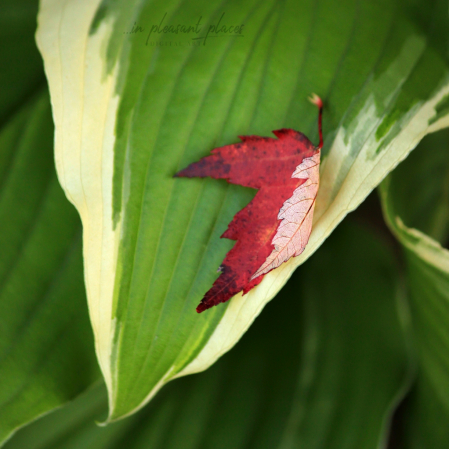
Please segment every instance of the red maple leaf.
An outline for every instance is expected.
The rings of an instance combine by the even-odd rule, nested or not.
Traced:
[[[305,135],[292,129],[281,129],[272,132],[277,138],[253,136],[239,136],[242,142],[213,149],[212,154],[189,166],[175,175],[177,177],[211,177],[217,179],[225,179],[230,183],[258,189],[257,193],[251,202],[236,214],[221,238],[236,240],[236,244],[227,254],[219,270],[221,274],[196,308],[198,313],[228,300],[241,291],[245,294],[262,281],[264,275],[293,256],[299,255],[304,249],[310,234],[318,182],[320,151],[323,143],[321,126],[322,102],[315,94],[310,100],[319,107],[318,123],[320,139],[319,145],[315,147]]]

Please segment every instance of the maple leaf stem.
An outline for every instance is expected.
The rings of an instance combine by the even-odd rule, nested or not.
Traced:
[[[319,138],[320,139],[319,143],[318,148],[321,149],[323,145],[323,141],[322,126],[322,109],[323,111],[322,104],[319,108],[318,120],[318,124]]]
[[[320,97],[317,95],[313,93],[309,99],[309,100],[319,108],[318,119],[318,124],[319,140],[320,138],[319,143],[317,147],[319,149],[321,149],[323,145],[322,122],[322,117],[323,103]]]

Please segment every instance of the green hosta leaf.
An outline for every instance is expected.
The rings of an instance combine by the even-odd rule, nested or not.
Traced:
[[[266,449],[304,448],[311,449],[365,449],[385,447],[392,411],[408,382],[408,366],[404,341],[396,312],[397,270],[391,254],[380,240],[364,229],[345,224],[313,258],[301,275],[296,274],[281,292],[278,301],[271,304],[234,350],[207,372],[173,382],[140,414],[100,429],[92,420],[103,418],[107,411],[105,390],[98,388],[78,399],[71,405],[35,423],[11,440],[5,449],[54,449],[62,447],[66,449],[144,448],[159,449],[229,448]],[[323,273],[328,273],[326,282],[322,282]],[[342,254],[336,264],[334,254]]]
[[[110,419],[120,418],[140,408],[170,379],[203,370],[234,345],[266,304],[279,291],[295,269],[315,251],[350,210],[356,208],[385,175],[401,161],[426,133],[449,125],[446,105],[449,92],[446,39],[448,33],[446,3],[438,1],[421,5],[397,1],[359,2],[352,0],[295,1],[255,0],[216,2],[138,1],[42,1],[39,17],[38,41],[49,79],[56,129],[57,170],[65,192],[80,212],[84,227],[84,251],[88,297],[98,356],[109,393]],[[233,215],[252,198],[253,192],[214,180],[173,180],[173,174],[218,146],[235,142],[240,134],[270,135],[271,130],[289,126],[316,138],[316,110],[305,99],[313,91],[325,98],[325,147],[313,231],[305,253],[266,276],[262,284],[245,296],[237,295],[229,303],[197,316],[194,308],[217,276],[216,270],[233,243],[219,239]],[[192,34],[163,34],[165,25],[195,26],[201,16],[202,36],[222,17],[222,25],[244,25],[244,36],[217,35],[206,42],[192,40]],[[160,33],[152,28],[163,20]]]
[[[86,388],[98,375],[86,307],[83,279],[81,248],[81,225],[76,212],[65,197],[56,178],[53,155],[53,125],[48,94],[44,92],[24,106],[0,131],[0,335],[0,442],[8,437],[14,430],[40,415],[67,402]]]
[[[401,408],[401,412],[396,431],[396,435],[397,445],[392,446],[396,449],[446,449],[449,444],[449,432],[447,424],[449,421],[449,412],[447,406],[443,404],[439,396],[434,387],[430,384],[428,379],[425,374],[418,372],[418,381],[414,387]]]
[[[81,226],[75,210],[67,201],[58,183],[54,169],[53,148],[54,129],[48,95],[44,90],[45,80],[42,62],[34,40],[36,25],[37,1],[23,1],[5,0],[1,3],[0,26],[0,86],[0,208],[0,444],[18,428],[46,412],[60,406],[85,389],[98,374],[91,341],[91,333],[85,306],[81,250]]]
[[[412,320],[419,367],[416,388],[411,398],[404,425],[405,448],[446,448],[449,444],[449,433],[447,425],[449,414],[449,251],[441,246],[449,238],[449,132],[445,130],[430,136],[385,180],[381,187],[384,213],[389,226],[404,248],[406,262]]]

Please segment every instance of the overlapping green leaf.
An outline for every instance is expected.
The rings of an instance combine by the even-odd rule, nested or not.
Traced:
[[[52,449],[61,448],[80,449],[131,448],[171,449],[228,448],[281,449],[298,447],[310,449],[365,449],[385,447],[392,411],[407,384],[408,368],[405,345],[396,311],[397,271],[391,254],[380,240],[371,233],[352,225],[343,225],[300,274],[293,277],[279,295],[279,301],[271,304],[234,350],[206,372],[173,382],[146,408],[137,415],[100,429],[92,420],[104,418],[107,412],[106,395],[103,387],[93,390],[62,410],[58,411],[25,429],[8,443],[5,449]],[[335,254],[343,254],[335,264]],[[320,280],[326,272],[326,282]]]
[[[76,212],[65,197],[56,178],[53,155],[53,125],[48,94],[43,92],[21,109],[0,131],[0,312],[0,442],[17,428],[73,398],[93,382],[98,375],[86,305],[84,289],[81,249],[81,225]]]
[[[43,0],[39,17],[38,40],[49,80],[56,127],[57,168],[64,190],[80,212],[84,227],[84,249],[88,298],[99,360],[108,387],[111,419],[119,418],[143,406],[169,379],[205,369],[236,343],[265,305],[276,294],[295,269],[313,253],[350,210],[355,209],[388,172],[396,166],[427,132],[449,125],[446,103],[449,90],[446,39],[448,31],[446,3],[438,0],[424,4],[390,1],[366,2],[354,0],[332,1],[188,1],[64,1]],[[316,111],[305,99],[313,91],[325,98],[325,148],[313,231],[305,253],[266,276],[262,284],[245,296],[237,295],[228,303],[198,316],[194,309],[217,275],[216,270],[232,242],[218,239],[233,215],[252,198],[253,192],[213,180],[173,180],[172,174],[217,146],[232,143],[242,134],[269,135],[274,128],[291,127],[316,138]],[[221,16],[221,25],[244,25],[243,36],[217,35],[205,42],[192,40],[192,34],[168,34],[163,26],[195,26],[201,17],[201,31],[193,37],[204,37],[210,25],[217,24]]]
[[[449,444],[449,325],[449,251],[440,245],[448,242],[449,230],[449,132],[445,130],[430,136],[417,148],[407,160],[392,173],[382,185],[381,189],[385,216],[393,232],[403,246],[405,255],[412,321],[419,368],[416,387],[404,411],[403,426],[403,443],[405,448],[446,448]]]
[[[86,308],[86,299],[84,291],[81,249],[81,227],[76,212],[66,200],[57,180],[54,167],[53,148],[54,129],[42,62],[34,40],[38,1],[8,1],[2,1],[0,19],[0,80],[2,87],[0,91],[0,443],[21,426],[71,399],[82,391],[98,376]]]

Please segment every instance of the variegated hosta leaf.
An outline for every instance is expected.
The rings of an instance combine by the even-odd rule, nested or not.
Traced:
[[[414,341],[417,351],[418,373],[416,386],[402,421],[404,428],[403,437],[407,448],[417,448],[431,447],[436,449],[449,447],[449,433],[447,425],[449,414],[449,252],[443,245],[449,242],[449,129],[427,137],[411,156],[392,173],[381,185],[382,202],[385,217],[392,231],[402,245],[404,250],[406,264],[412,326],[414,333]]]
[[[447,110],[449,79],[445,57],[446,23],[438,19],[443,2],[425,3],[423,12],[391,0],[375,2],[336,1],[254,0],[218,2],[158,0],[152,1],[42,0],[37,37],[50,85],[56,129],[56,154],[58,174],[65,191],[80,212],[84,228],[85,277],[98,357],[109,390],[110,420],[132,413],[150,400],[163,384],[175,377],[204,370],[236,343],[265,305],[276,294],[295,269],[313,253],[349,211],[356,208],[385,175],[397,165],[427,132],[449,125]],[[247,295],[234,297],[229,303],[197,316],[194,308],[217,276],[216,271],[232,242],[218,239],[233,215],[251,199],[252,192],[214,180],[173,180],[173,174],[218,146],[235,142],[240,134],[270,135],[272,129],[295,128],[316,139],[316,110],[305,98],[314,91],[325,99],[323,164],[312,233],[304,253],[266,276],[263,282]],[[164,34],[164,25],[198,25],[200,32],[193,37],[204,37],[210,26],[219,22],[227,26],[244,24],[242,36],[220,35],[194,41],[191,34]]]

